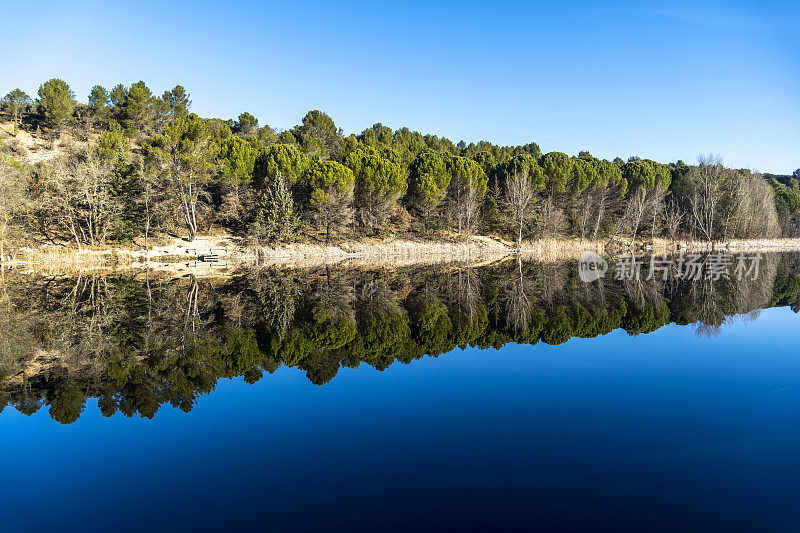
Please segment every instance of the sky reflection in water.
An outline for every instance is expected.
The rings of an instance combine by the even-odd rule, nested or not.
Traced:
[[[251,386],[240,378],[219,380],[213,393],[200,396],[190,414],[165,405],[151,418],[102,417],[93,399],[76,422],[58,425],[43,408],[28,418],[9,406],[0,414],[0,510],[6,530],[68,530],[89,525],[87,530],[220,529],[317,530],[321,529],[394,530],[413,528],[524,530],[535,528],[630,530],[796,530],[800,523],[800,358],[797,353],[797,316],[787,307],[764,310],[755,321],[729,320],[715,337],[698,337],[693,326],[667,325],[650,334],[631,336],[620,330],[591,339],[574,338],[558,346],[506,344],[501,350],[468,348],[392,366],[381,373],[363,363],[356,369],[344,368],[324,386],[313,385],[300,370],[283,366]]]

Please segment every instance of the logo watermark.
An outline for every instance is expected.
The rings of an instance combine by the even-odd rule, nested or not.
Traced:
[[[595,281],[604,276],[609,267],[608,263],[604,258],[593,252],[589,251],[585,251],[580,254],[578,265],[579,275],[581,280],[588,283]]]
[[[655,279],[666,280],[670,278],[680,280],[709,280],[714,281],[722,279],[728,280],[734,278],[740,281],[747,279],[754,280],[758,278],[762,253],[750,254],[741,253],[734,256],[726,253],[713,253],[709,254],[691,254],[675,256],[661,255],[629,254],[614,258],[614,279],[619,280],[643,279],[647,281]],[[579,278],[585,282],[593,282],[604,276],[610,267],[604,258],[593,252],[585,251],[580,254],[578,264]]]

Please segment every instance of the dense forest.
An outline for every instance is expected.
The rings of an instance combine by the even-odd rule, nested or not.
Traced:
[[[748,317],[766,307],[787,306],[800,311],[800,255],[771,253],[762,258],[758,276],[683,279],[672,274],[648,280],[644,269],[641,276],[616,276],[613,270],[606,278],[591,284],[580,281],[575,263],[507,261],[493,267],[402,268],[389,270],[293,269],[253,269],[219,283],[190,278],[158,279],[144,273],[137,278],[120,275],[55,276],[8,271],[0,282],[0,328],[0,411],[9,404],[28,416],[47,404],[52,418],[66,424],[78,419],[88,397],[96,397],[102,414],[153,417],[163,403],[189,412],[199,397],[214,390],[218,379],[240,376],[252,384],[283,365],[304,371],[311,382],[322,386],[335,377],[341,368],[354,368],[364,363],[382,371],[394,363],[408,364],[427,355],[437,356],[461,347],[498,348],[510,342],[560,344],[573,337],[590,338],[620,329],[631,335],[650,333],[669,323],[692,324],[699,335],[715,335],[732,314]]]
[[[66,81],[54,78],[41,84],[35,99],[15,88],[2,99],[2,108],[11,131],[0,149],[0,259],[25,242],[73,243],[79,247],[140,239],[146,247],[152,235],[170,233],[193,237],[217,227],[257,244],[352,239],[390,234],[423,238],[463,238],[480,231],[516,240],[569,237],[631,242],[656,238],[719,241],[735,238],[765,238],[800,235],[800,169],[791,176],[764,176],[749,170],[726,168],[717,156],[701,156],[696,164],[662,163],[636,157],[601,160],[584,151],[572,156],[559,152],[542,153],[534,142],[520,146],[499,146],[484,141],[469,144],[401,128],[395,130],[378,123],[358,134],[345,135],[323,111],[310,111],[292,129],[280,130],[262,124],[247,111],[234,120],[202,118],[191,112],[190,94],[180,85],[157,96],[144,82],[91,89],[86,103],[79,103]],[[48,142],[54,156],[35,160],[18,137],[26,133]]]

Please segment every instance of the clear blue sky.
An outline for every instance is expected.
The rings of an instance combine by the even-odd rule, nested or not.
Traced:
[[[344,3],[164,2],[37,2],[35,7],[19,2],[4,7],[4,53],[0,55],[0,92],[19,86],[33,96],[40,83],[53,76],[65,79],[84,102],[91,86],[142,81],[159,93],[179,83],[190,91],[195,113],[232,119],[247,109],[263,123],[286,129],[297,123],[307,110],[318,108],[330,114],[346,133],[357,133],[376,122],[469,141],[486,140],[501,144],[539,143],[544,151],[558,150],[573,154],[584,148],[601,157],[637,155],[663,161],[695,161],[698,153],[720,153],[728,165],[784,173],[800,167],[800,8],[799,2],[735,2],[725,3],[611,2],[602,7],[568,2],[557,6],[514,3],[504,5],[463,2]]]

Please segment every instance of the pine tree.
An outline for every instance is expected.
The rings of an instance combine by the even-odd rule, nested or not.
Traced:
[[[283,242],[293,236],[299,224],[299,217],[295,209],[291,193],[285,182],[283,176],[279,173],[261,195],[259,209],[251,230],[252,235],[258,242]]]

